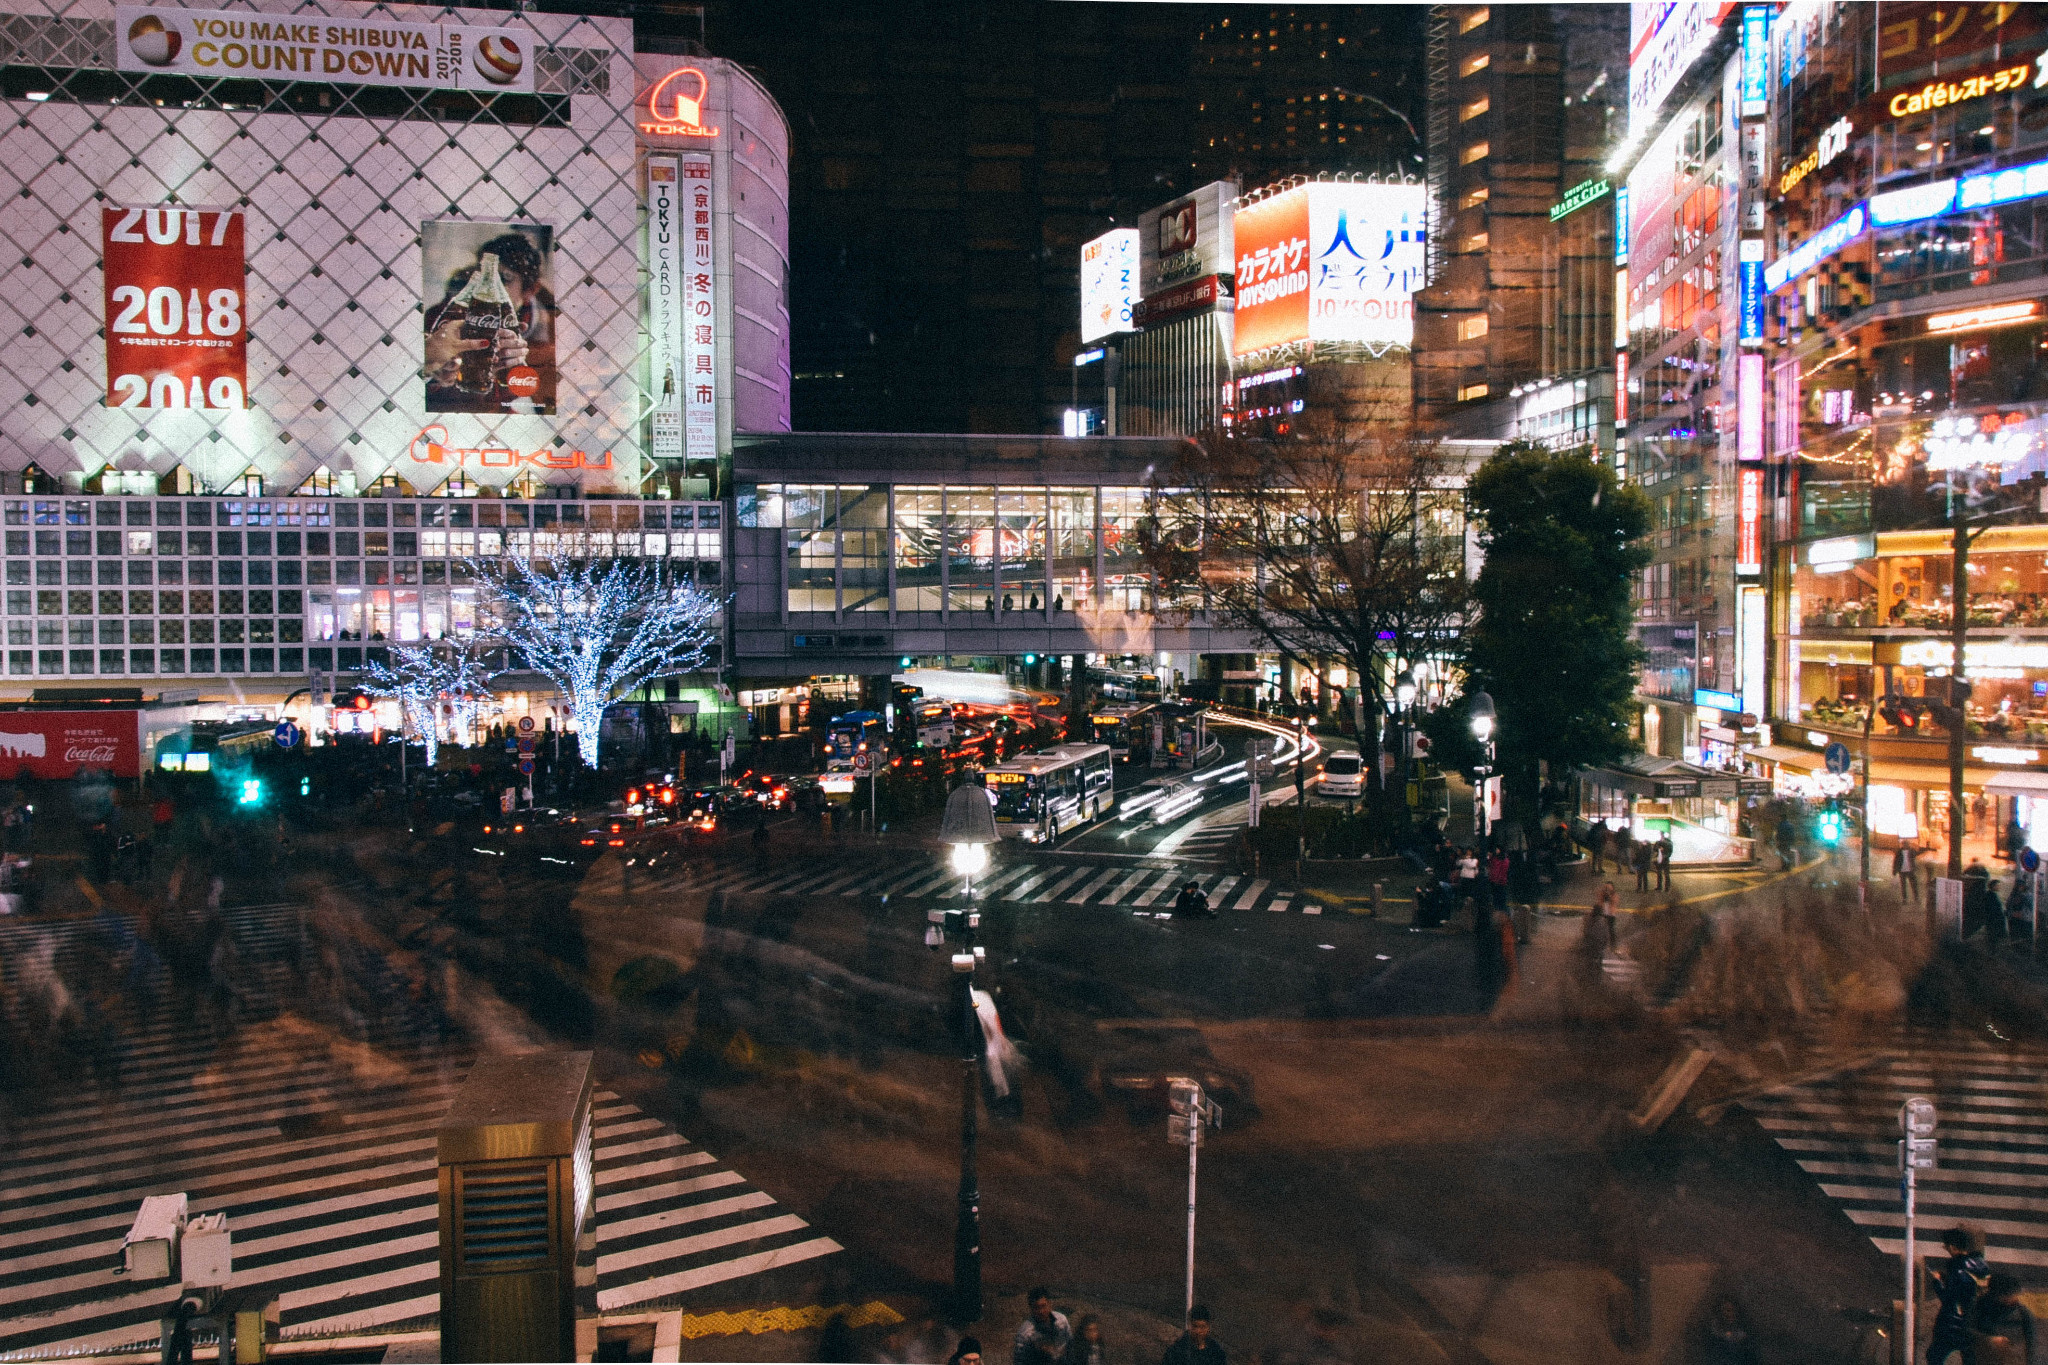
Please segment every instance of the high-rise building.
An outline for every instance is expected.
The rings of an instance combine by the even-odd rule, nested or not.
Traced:
[[[1461,406],[1496,398],[1529,381],[1606,368],[1612,348],[1597,343],[1612,286],[1598,225],[1611,221],[1612,203],[1588,200],[1567,229],[1553,228],[1574,189],[1589,195],[1602,177],[1602,163],[1619,134],[1627,57],[1625,11],[1614,5],[1464,5],[1435,5],[1429,10],[1426,48],[1428,173],[1433,215],[1432,284],[1417,297],[1416,403],[1420,417],[1442,420]]]
[[[713,45],[748,65],[785,104],[793,127],[792,173],[795,423],[800,429],[926,432],[1057,432],[1072,395],[1078,312],[1075,260],[1083,243],[1113,226],[1135,226],[1139,211],[1202,183],[1190,164],[1192,13],[1178,5],[959,5],[910,14],[904,8],[830,4],[766,7],[716,0],[705,23]]]
[[[1202,179],[1230,179],[1250,187],[1293,176],[1344,173],[1388,179],[1422,172],[1422,141],[1418,130],[1422,10],[1416,7],[1281,5],[1204,10],[1194,44],[1192,78],[1197,104],[1192,158]]]

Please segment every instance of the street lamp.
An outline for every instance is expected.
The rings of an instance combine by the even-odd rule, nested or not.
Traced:
[[[930,910],[926,942],[934,949],[953,939],[950,962],[957,984],[953,1004],[963,1066],[961,1134],[962,1147],[954,1255],[954,1315],[961,1326],[980,1320],[983,1311],[978,1183],[976,1167],[979,1070],[982,1064],[984,1041],[973,995],[974,972],[986,951],[973,942],[981,916],[971,909]],[[989,848],[999,837],[984,787],[966,783],[951,793],[944,815],[940,840],[949,847],[951,864],[966,880],[965,895],[971,902],[973,876],[989,864]]]
[[[985,788],[969,783],[961,786],[951,793],[943,816],[941,842],[949,846],[951,866],[966,879],[965,896],[973,898],[972,879],[989,865],[989,849],[999,838]]]
[[[1487,792],[1493,777],[1497,715],[1492,698],[1484,690],[1473,693],[1468,704],[1472,732],[1485,746],[1486,761],[1480,770],[1480,782],[1475,791],[1475,829],[1482,842],[1491,836]]]

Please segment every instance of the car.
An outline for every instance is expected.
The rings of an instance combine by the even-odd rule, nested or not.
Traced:
[[[739,776],[733,785],[753,801],[768,810],[779,812],[788,809],[792,803],[792,790],[787,780],[768,774],[750,771]]]
[[[1171,1088],[1176,1080],[1191,1079],[1201,1083],[1208,1098],[1222,1105],[1227,1119],[1255,1116],[1250,1076],[1216,1062],[1200,1030],[1192,1027],[1143,1025],[1103,1028],[1099,1034],[1103,1048],[1094,1068],[1105,1103],[1121,1103],[1134,1123],[1168,1111]]]
[[[1358,798],[1363,795],[1364,760],[1361,754],[1354,752],[1333,752],[1328,755],[1318,779],[1318,791],[1322,796],[1334,799]]]

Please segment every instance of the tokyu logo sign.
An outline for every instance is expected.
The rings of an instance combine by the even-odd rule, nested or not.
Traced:
[[[704,105],[708,103],[709,83],[705,74],[694,66],[684,66],[669,72],[650,90],[646,102],[647,119],[639,123],[640,131],[648,134],[702,138],[717,137],[719,127],[704,125]]]
[[[424,428],[413,440],[408,449],[409,458],[416,464],[464,466],[510,469],[525,467],[552,470],[611,470],[613,466],[612,452],[607,451],[596,458],[579,449],[567,451],[543,450],[520,452],[508,447],[457,447],[450,445],[447,428],[437,423]]]

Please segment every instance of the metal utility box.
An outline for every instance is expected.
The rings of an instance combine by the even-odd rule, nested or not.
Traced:
[[[180,1274],[185,1288],[202,1287],[224,1288],[229,1284],[232,1271],[231,1237],[225,1212],[216,1212],[191,1218],[186,1224],[180,1244]]]
[[[480,1058],[458,1091],[438,1132],[441,1359],[448,1362],[576,1360],[576,1259],[579,1235],[590,1228],[594,1205],[591,1053],[550,1053]]]
[[[123,1271],[139,1280],[173,1279],[179,1271],[179,1243],[188,1218],[188,1197],[182,1193],[146,1196],[134,1222],[123,1241]]]

